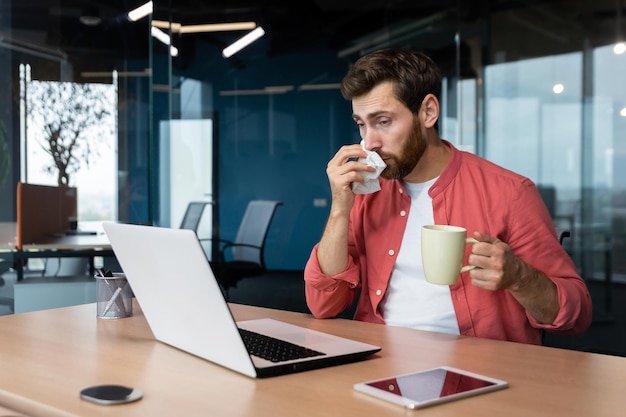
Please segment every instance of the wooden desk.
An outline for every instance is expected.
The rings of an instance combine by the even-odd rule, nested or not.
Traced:
[[[17,413],[12,410],[10,410],[0,406],[0,416],[5,417],[28,417],[24,415]]]
[[[155,341],[138,306],[134,305],[135,317],[117,320],[97,320],[95,303],[78,306],[0,317],[0,406],[31,416],[318,416],[469,416],[569,416],[623,416],[624,390],[626,386],[626,358],[413,330],[339,319],[317,320],[305,314],[238,305],[230,305],[237,320],[269,317],[382,346],[382,351],[372,359],[352,364],[259,380],[251,379]],[[438,365],[450,365],[506,380],[511,386],[504,390],[412,412],[353,391],[352,385],[360,381],[428,368]],[[144,391],[144,398],[136,403],[105,407],[79,400],[79,390],[87,386],[106,383],[134,386]]]

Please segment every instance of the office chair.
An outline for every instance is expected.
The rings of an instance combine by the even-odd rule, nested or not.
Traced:
[[[4,285],[5,283],[4,278],[3,280],[2,276],[5,272],[9,271],[10,267],[10,263],[7,261],[3,259],[0,259],[0,286]]]
[[[5,286],[5,281],[2,275],[10,270],[11,266],[9,261],[0,258],[0,286]],[[0,295],[0,305],[7,305],[11,313],[15,312],[14,311],[14,299],[9,297],[5,297]]]
[[[219,258],[211,261],[211,266],[218,282],[222,288],[227,302],[229,289],[237,286],[238,281],[244,278],[257,276],[266,272],[266,267],[264,257],[265,244],[270,225],[274,216],[276,209],[283,202],[262,200],[254,200],[249,202],[240,224],[234,242],[210,239],[215,243],[219,244]]]
[[[561,245],[563,245],[563,243],[564,239],[570,237],[571,233],[569,229],[565,228],[556,227],[555,230],[558,239]],[[541,344],[545,346],[546,331],[542,329],[541,336]]]
[[[562,220],[568,221],[571,227],[572,223],[572,220],[570,216],[556,214],[556,207],[557,203],[556,188],[550,185],[537,185],[538,191],[548,210],[553,221]],[[560,227],[556,227],[556,232],[560,243],[563,244],[564,239],[571,236],[570,228]]]
[[[565,238],[572,236],[570,230],[565,228],[561,228],[557,227],[556,229],[556,233],[559,241],[561,244],[562,245]]]
[[[193,201],[188,203],[185,213],[181,222],[180,228],[192,230],[198,233],[198,228],[205,208],[207,204],[211,204],[208,202],[203,202]]]

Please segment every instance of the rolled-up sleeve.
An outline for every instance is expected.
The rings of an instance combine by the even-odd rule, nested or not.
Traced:
[[[352,305],[356,296],[359,283],[359,268],[349,256],[349,263],[345,271],[339,274],[332,276],[325,275],[320,268],[317,256],[318,245],[315,245],[312,251],[304,271],[305,290],[307,305],[313,315],[317,318],[330,318],[336,316]]]
[[[592,317],[592,304],[591,299],[585,284],[582,279],[572,278],[567,279],[551,278],[557,287],[559,308],[559,312],[552,324],[544,324],[539,322],[527,312],[528,319],[532,326],[561,334],[575,336],[580,336],[587,330],[591,323]]]

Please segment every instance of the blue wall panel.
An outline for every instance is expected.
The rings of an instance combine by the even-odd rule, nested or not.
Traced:
[[[203,59],[216,54],[214,47],[206,46],[205,52],[199,44],[196,50],[196,59],[185,71],[185,75],[211,83],[213,90],[214,110],[218,114],[219,168],[219,198],[220,238],[233,239],[248,201],[254,199],[277,199],[285,204],[279,207],[268,235],[266,259],[269,268],[280,270],[297,270],[303,268],[314,244],[319,240],[327,217],[330,201],[330,191],[325,171],[328,161],[342,144],[359,142],[352,118],[350,103],[343,99],[338,89],[307,91],[298,90],[302,84],[339,83],[348,68],[347,63],[338,59],[335,53],[321,49],[316,53],[298,54],[255,60],[253,51],[241,58],[247,65],[242,69],[235,69],[227,60]],[[238,95],[224,95],[223,91],[259,89],[269,86],[281,86],[292,85],[294,89],[284,94]],[[314,199],[326,200],[327,206],[314,206]]]

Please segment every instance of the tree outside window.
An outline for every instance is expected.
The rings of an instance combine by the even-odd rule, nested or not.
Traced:
[[[26,178],[28,182],[48,185],[71,186],[78,188],[78,208],[80,220],[100,220],[115,219],[116,171],[115,153],[117,112],[116,85],[111,85],[90,83],[86,84],[63,82],[33,80],[25,83],[26,145]]]

